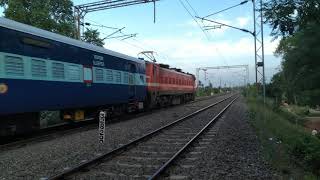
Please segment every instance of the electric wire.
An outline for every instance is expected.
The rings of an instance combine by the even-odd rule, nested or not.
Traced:
[[[182,6],[186,11],[192,18],[196,23],[202,31],[207,39],[210,40],[209,36],[199,23],[189,10],[186,6],[182,1],[183,0],[179,0],[179,1]]]
[[[168,55],[163,52],[160,51],[153,47],[142,42],[137,39],[137,37],[131,36],[130,35],[130,39],[126,39],[126,38],[119,40],[121,39],[113,38],[115,39],[126,44],[141,50],[144,51],[148,50],[152,50],[156,52],[157,52],[158,56],[164,59],[170,60],[169,59],[171,58]],[[95,21],[89,19],[87,20],[94,23],[98,26],[97,27],[103,28],[108,27],[106,28],[110,29],[109,26],[106,26]],[[121,31],[119,31],[120,34],[129,36],[129,35],[124,33]],[[107,36],[110,36],[110,34],[106,34],[106,33],[101,32],[99,33],[103,34]],[[129,40],[132,40],[136,42],[136,43],[129,42]],[[144,47],[148,47],[150,49],[145,49]],[[114,28],[119,30],[122,28]],[[138,44],[140,45],[137,45]]]
[[[194,13],[197,17],[198,15],[197,11],[193,8],[193,7],[188,0],[185,0]]]
[[[203,17],[204,18],[206,18],[220,13],[234,8],[245,4],[250,0],[246,0],[238,4],[224,9],[214,13],[208,15]]]

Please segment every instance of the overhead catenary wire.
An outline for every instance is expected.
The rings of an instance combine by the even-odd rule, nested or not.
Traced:
[[[125,35],[125,37],[121,39],[116,38],[112,38],[110,39],[115,39],[119,41],[119,42],[123,42],[123,43],[131,46],[141,50],[143,51],[150,50],[150,49],[157,52],[158,56],[163,58],[164,59],[170,59],[170,57],[166,54],[165,53],[160,51],[155,48],[150,46],[151,45],[146,45],[146,44],[138,40],[136,36],[134,36],[138,33],[132,34],[126,34],[122,31],[125,27],[122,28],[114,28],[118,30],[117,31],[112,33],[111,35],[113,35],[117,33],[119,33],[123,35]],[[87,20],[96,24],[98,26],[96,27],[111,29],[106,27],[110,27],[89,19],[87,19]],[[108,37],[110,37],[110,35],[103,32],[100,32],[100,33],[105,35]],[[136,43],[129,42],[129,39],[135,41]],[[109,39],[111,38],[104,38],[104,40]],[[121,38],[123,36],[117,36]],[[146,47],[150,48],[148,49],[144,48]],[[139,45],[136,44],[138,43]]]
[[[200,17],[199,16],[197,12],[193,7],[188,0],[185,0],[190,8],[191,8],[195,15],[194,17],[185,5],[181,0],[179,0],[181,4],[193,19],[204,33],[209,41],[210,39],[206,31],[205,30],[199,23],[196,19],[196,17]],[[217,46],[215,49],[215,50],[222,59],[225,65],[228,66],[227,60],[226,59],[222,54],[218,48]],[[237,6],[247,3],[247,1],[244,1],[237,5]]]
[[[196,23],[204,34],[207,39],[210,40],[208,32],[204,30],[200,23],[203,23],[203,21],[198,21],[195,17],[194,15],[198,16],[198,14],[196,10],[192,6],[188,0],[184,0],[186,1],[184,2],[181,0],[179,0],[180,3],[183,7]],[[131,39],[125,39],[119,40],[121,39],[115,39],[118,41],[126,44],[141,50],[145,51],[147,46],[145,44],[138,41],[137,38],[133,38]],[[228,65],[225,58],[221,53],[218,48],[217,46],[215,49],[217,53],[218,54],[219,54],[226,65]],[[107,28],[108,26],[101,25],[100,27],[98,26],[96,27],[103,28]],[[165,55],[165,59],[170,59],[169,56]],[[165,53],[160,52],[162,53],[157,53],[161,56]],[[97,24],[99,23],[89,20]],[[154,50],[156,49],[152,47],[151,49]],[[148,47],[150,47],[149,44]],[[150,50],[149,48],[148,50]],[[138,44],[140,45],[137,45]]]
[[[116,30],[120,28],[111,27],[103,25],[94,24],[90,23],[85,23],[86,26],[90,26],[99,27],[110,29]]]
[[[185,0],[190,8],[191,8],[195,15],[198,16],[198,14],[196,10],[195,11],[195,7],[194,9],[193,7],[189,1],[190,0]]]
[[[142,45],[143,46],[148,48],[148,50],[151,50],[157,52],[157,54],[160,58],[162,56],[163,59],[170,59],[169,56],[153,47],[148,44],[145,44],[147,43],[141,41],[136,38],[138,37],[133,37],[129,40],[135,41],[137,43]],[[143,48],[145,52],[146,49]],[[163,55],[160,55],[161,54]]]
[[[147,44],[144,42],[142,42],[136,38],[132,38],[132,40],[137,42],[141,44],[146,47],[147,47],[152,50],[156,51],[157,53],[161,58],[162,55],[162,58],[167,59],[171,59],[167,54],[159,50],[158,50],[152,46],[148,44]]]
[[[206,18],[220,13],[234,8],[245,4],[250,1],[248,0],[246,0],[238,4],[224,9],[214,13],[208,15],[203,17],[204,18]]]
[[[86,17],[86,21],[88,21],[93,23],[95,24],[92,24],[90,23],[91,26],[101,27],[101,28],[116,29],[120,29],[115,27],[106,26],[102,24],[87,18]]]
[[[192,13],[190,11],[182,1],[183,0],[179,0],[179,1],[182,6],[186,11],[192,18],[196,23],[201,30],[204,34],[208,41],[209,39],[210,41],[209,35],[207,33],[202,27],[196,19],[194,15],[192,15]]]
[[[116,39],[114,39],[125,44],[130,45],[128,46],[134,47],[138,49],[145,50],[143,47],[130,43],[124,40]],[[107,36],[110,34],[103,33],[105,32],[100,32],[100,33],[105,35]]]

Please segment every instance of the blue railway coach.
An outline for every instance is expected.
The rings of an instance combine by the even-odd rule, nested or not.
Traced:
[[[80,120],[84,118],[85,114],[90,109],[105,108],[114,110],[117,109],[134,109],[143,108],[143,104],[146,96],[146,86],[145,63],[144,61],[83,42],[3,18],[0,19],[0,126],[4,127],[14,121],[6,122],[4,117],[10,117],[13,115],[23,114],[24,119],[26,114],[33,114],[43,110],[63,110],[63,118]],[[22,122],[27,120],[15,118],[15,125],[34,124],[38,122]]]

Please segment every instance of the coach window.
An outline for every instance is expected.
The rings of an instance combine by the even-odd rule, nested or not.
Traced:
[[[54,63],[56,62],[52,63],[52,77],[55,79],[65,79],[65,71],[64,64],[62,63]]]
[[[24,76],[24,63],[23,59],[19,57],[7,56],[5,58],[5,71],[7,75],[20,76]]]
[[[127,72],[125,72],[123,78],[123,83],[125,84],[129,84],[129,73]],[[132,83],[133,85],[133,80]],[[130,84],[131,84],[131,83],[130,82]]]
[[[99,68],[96,68],[95,71],[95,80],[98,82],[103,82],[104,80],[104,70]]]
[[[107,82],[113,82],[113,71],[111,70],[106,70],[106,78]]]
[[[121,72],[117,71],[116,73],[115,71],[115,79],[116,83],[121,83]]]
[[[47,72],[46,61],[42,60],[40,60],[32,59],[31,62],[31,69],[32,75],[33,77],[42,78],[46,78],[47,76]]]
[[[68,74],[68,80],[75,81],[80,81],[81,79],[81,73],[80,73],[81,71],[79,66],[77,65],[69,65],[67,66],[68,70],[67,72]],[[89,78],[88,80],[92,81],[92,69],[90,68],[84,68],[84,78],[89,77],[88,75],[89,75],[88,71],[90,71],[90,80]]]

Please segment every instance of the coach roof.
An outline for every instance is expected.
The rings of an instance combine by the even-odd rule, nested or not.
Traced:
[[[64,43],[86,49],[113,56],[133,61],[141,63],[145,63],[142,60],[126,55],[116,52],[97,46],[81,41],[64,36],[51,32],[44,30],[28,25],[24,24],[11,20],[1,17],[0,18],[0,26],[10,29],[30,34],[48,39]]]

